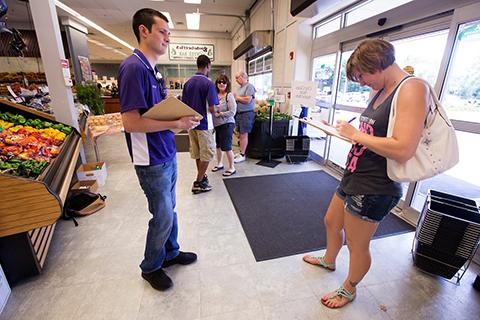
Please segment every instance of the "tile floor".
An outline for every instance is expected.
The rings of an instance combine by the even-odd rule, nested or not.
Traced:
[[[96,214],[79,220],[79,226],[75,228],[71,220],[58,222],[43,274],[14,287],[7,305],[0,319],[139,319],[190,319],[219,320],[278,319],[480,319],[480,293],[474,290],[471,285],[480,267],[473,264],[459,286],[424,274],[412,266],[410,250],[413,233],[375,240],[372,244],[373,267],[359,287],[357,299],[342,310],[329,310],[319,302],[320,297],[338,286],[346,275],[348,259],[346,246],[340,252],[336,272],[330,273],[302,262],[300,255],[256,263],[219,173],[208,173],[214,190],[208,194],[192,195],[190,189],[195,173],[194,163],[186,153],[178,153],[179,170],[177,209],[180,227],[179,241],[183,249],[198,252],[199,262],[190,266],[173,266],[167,271],[174,281],[174,288],[166,292],[155,291],[140,276],[138,265],[141,261],[149,216],[145,199],[129,160],[122,134],[99,138],[100,156],[107,162],[108,174],[107,184],[100,191],[108,196],[106,208]],[[283,163],[274,169],[259,166],[252,160],[237,165],[237,176],[246,176],[319,169],[321,165],[311,162],[298,165]],[[87,147],[87,158],[93,160],[92,147]],[[385,305],[386,311],[381,310],[380,305]]]

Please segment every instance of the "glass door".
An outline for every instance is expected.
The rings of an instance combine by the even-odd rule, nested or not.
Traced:
[[[313,58],[313,66],[312,79],[316,85],[316,93],[315,106],[309,109],[309,113],[308,116],[314,121],[320,122],[321,120],[328,121],[329,119],[329,114],[332,104],[334,88],[334,75],[336,58],[336,54],[334,53]],[[326,136],[322,131],[310,126],[307,126],[307,134],[311,139],[310,150],[323,158],[325,157]]]
[[[429,189],[432,189],[465,197],[480,201],[480,170],[478,170],[478,149],[480,142],[480,20],[460,24],[456,32],[454,46],[442,92],[441,99],[442,104],[446,109],[449,116],[457,129],[457,135],[460,152],[460,162],[453,168],[443,174],[418,183],[411,206],[415,209],[420,211],[422,207]]]

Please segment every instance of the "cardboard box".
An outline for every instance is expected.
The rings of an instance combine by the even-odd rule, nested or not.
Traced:
[[[98,188],[98,185],[96,180],[80,180],[72,186],[71,190],[72,192],[85,191],[89,191],[93,193],[96,193]]]
[[[1,314],[7,302],[11,292],[11,290],[4,273],[2,268],[0,264],[0,314]]]
[[[77,178],[82,181],[87,180],[96,180],[99,186],[104,186],[106,182],[107,174],[106,164],[103,162],[98,162],[94,163],[87,163],[81,164],[77,171]]]

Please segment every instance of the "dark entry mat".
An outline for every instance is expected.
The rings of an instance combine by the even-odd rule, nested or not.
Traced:
[[[326,235],[323,223],[323,217],[326,212],[332,196],[339,182],[333,177],[323,171],[311,171],[306,172],[223,179],[252,250],[257,261],[260,261],[324,249],[326,245]],[[389,236],[407,232],[414,231],[414,228],[391,213],[379,226],[374,238]]]

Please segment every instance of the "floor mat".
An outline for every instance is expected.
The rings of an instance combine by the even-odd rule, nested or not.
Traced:
[[[223,179],[257,262],[322,249],[326,247],[326,237],[323,219],[332,196],[339,182],[335,178],[323,171],[310,171],[306,172]],[[413,227],[391,213],[379,226],[374,238],[388,236],[406,232],[414,231]]]

